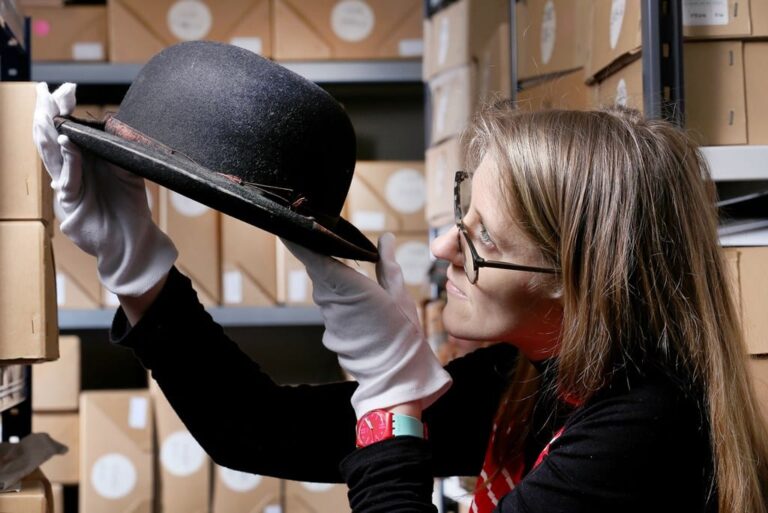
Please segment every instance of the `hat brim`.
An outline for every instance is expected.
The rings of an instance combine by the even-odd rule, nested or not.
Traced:
[[[71,118],[57,118],[57,129],[80,147],[122,168],[214,209],[286,239],[323,254],[343,258],[375,262],[379,259],[376,246],[353,225],[339,216],[332,227],[322,225],[314,218],[295,212],[256,189],[238,184],[180,155],[166,153],[119,137],[93,127],[94,123],[84,122]]]

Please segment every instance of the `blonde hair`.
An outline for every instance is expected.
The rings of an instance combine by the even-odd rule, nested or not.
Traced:
[[[747,366],[747,354],[731,295],[717,234],[717,218],[708,168],[695,143],[683,132],[665,121],[644,119],[637,111],[620,108],[588,112],[554,110],[533,112],[517,111],[509,101],[486,108],[478,117],[470,134],[469,153],[470,167],[490,153],[501,172],[510,212],[552,265],[562,270],[558,282],[563,297],[563,332],[556,371],[558,392],[583,403],[610,380],[613,370],[651,359],[690,378],[691,386],[704,393],[702,407],[709,422],[715,483],[721,512],[768,513],[768,435],[756,401]],[[494,453],[499,464],[522,449],[539,381],[531,364],[522,358],[517,372],[522,373],[507,392],[508,406],[499,410],[497,433],[515,425],[510,437],[495,444]]]

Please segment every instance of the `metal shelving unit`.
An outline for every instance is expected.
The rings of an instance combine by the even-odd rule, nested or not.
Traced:
[[[318,307],[212,307],[206,309],[217,323],[226,328],[233,327],[270,327],[289,326],[293,327],[310,326],[323,326],[323,320]],[[59,310],[59,330],[87,330],[96,329],[105,330],[110,328],[115,309],[90,309],[86,310]]]
[[[373,61],[366,61],[308,61],[282,62],[281,65],[312,81],[320,84],[331,83],[335,84],[396,83],[421,83],[421,60],[387,60]],[[69,81],[81,84],[122,85],[132,83],[143,64],[81,63],[33,63],[32,68],[32,80],[55,84]]]
[[[2,442],[19,439],[31,433],[31,373],[28,366],[14,365],[0,365],[0,411],[2,430]],[[12,0],[0,0],[0,81],[26,81],[30,79],[31,58],[30,41],[30,19],[20,16]]]

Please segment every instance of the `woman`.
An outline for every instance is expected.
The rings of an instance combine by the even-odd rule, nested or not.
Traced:
[[[218,464],[245,471],[311,481],[347,480],[354,511],[431,511],[432,476],[479,475],[474,511],[678,511],[765,512],[768,495],[768,444],[745,366],[746,355],[720,257],[712,199],[702,179],[707,170],[695,146],[683,134],[664,122],[645,121],[632,111],[522,113],[501,104],[481,115],[469,144],[471,176],[457,175],[457,226],[433,242],[433,253],[450,262],[444,323],[449,332],[461,338],[501,342],[448,364],[448,380],[429,358],[393,259],[391,237],[380,240],[379,285],[337,262],[291,245],[295,254],[305,262],[326,321],[324,342],[359,383],[278,387],[226,337],[199,304],[189,282],[163,256],[162,273],[155,264],[139,293],[122,296],[111,334],[114,341],[132,349],[155,378],[189,429]],[[371,409],[424,420],[428,430],[377,441],[355,440],[355,418],[365,421]],[[75,147],[49,132],[36,138],[60,199],[67,198],[68,182],[57,172],[79,168]],[[79,241],[78,220],[89,217],[72,208],[66,234]],[[168,243],[144,244],[140,229],[130,247],[142,246],[145,256]],[[70,107],[54,95],[47,115]],[[49,127],[46,116],[35,116],[41,134]],[[83,243],[98,254],[103,245]],[[81,179],[93,181],[85,164]]]

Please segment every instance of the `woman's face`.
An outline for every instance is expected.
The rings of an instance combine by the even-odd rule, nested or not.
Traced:
[[[556,353],[562,323],[562,304],[559,296],[556,275],[484,267],[480,268],[477,283],[469,283],[463,268],[464,259],[472,256],[461,254],[458,242],[458,229],[455,227],[433,241],[431,248],[434,255],[451,263],[447,272],[447,303],[442,316],[447,332],[457,337],[478,341],[509,342],[516,346],[531,360],[540,360]],[[486,259],[532,266],[549,267],[538,248],[524,236],[514,219],[510,219],[509,210],[500,191],[503,186],[494,162],[487,156],[477,168],[472,178],[472,194],[470,206],[463,222],[479,255]]]

